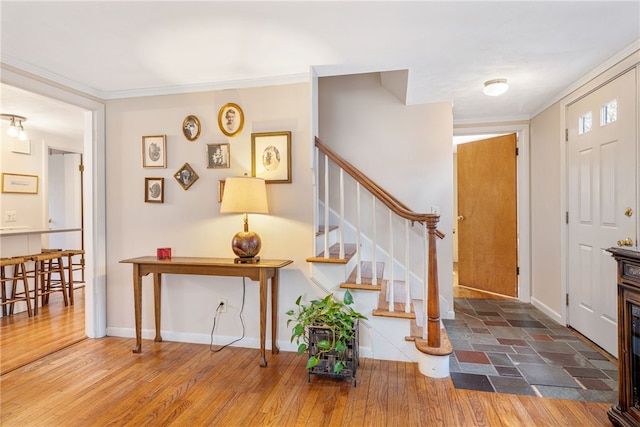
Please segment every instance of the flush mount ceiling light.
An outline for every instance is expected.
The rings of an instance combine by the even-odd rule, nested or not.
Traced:
[[[504,94],[508,89],[507,79],[494,79],[485,82],[483,91],[486,95],[491,96],[498,96]]]
[[[7,135],[11,137],[18,137],[21,141],[25,141],[27,139],[27,135],[24,129],[23,124],[27,119],[26,117],[10,114],[0,114],[0,118],[4,120],[10,121],[10,125],[7,131]]]

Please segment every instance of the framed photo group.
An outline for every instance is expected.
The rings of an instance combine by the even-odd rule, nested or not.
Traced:
[[[291,183],[291,131],[251,133],[251,176],[262,178],[268,183]],[[167,168],[167,135],[142,136],[142,168]],[[234,137],[242,131],[244,126],[244,114],[240,106],[234,103],[226,103],[218,111],[218,127],[223,134],[229,137]],[[206,161],[207,169],[219,169],[230,168],[230,143],[208,143],[206,147]],[[3,174],[2,192],[37,192],[37,177],[12,175],[7,177],[7,184],[4,177],[11,174]],[[165,181],[164,177],[145,177],[145,203],[164,203]],[[186,140],[192,142],[198,140],[202,131],[201,123],[196,115],[188,115],[183,119],[181,131]],[[189,163],[185,163],[173,174],[174,178],[184,190],[188,190],[200,177]],[[220,202],[224,189],[224,180],[219,180],[218,199]]]

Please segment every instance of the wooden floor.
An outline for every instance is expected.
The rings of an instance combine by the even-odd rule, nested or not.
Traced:
[[[449,379],[430,379],[421,375],[415,363],[361,359],[356,388],[349,381],[314,376],[308,384],[304,357],[288,352],[268,356],[269,366],[260,369],[258,349],[228,348],[213,354],[208,345],[144,341],[143,354],[132,354],[134,339],[109,337],[100,339],[85,339],[46,355],[21,367],[6,371],[0,378],[0,426],[104,426],[108,425],[251,426],[587,426],[610,426],[606,413],[609,405],[523,396],[456,390]],[[2,325],[2,343],[3,363],[15,366],[6,354],[32,353],[35,345],[31,339],[18,339],[14,335],[25,326],[15,321]],[[53,325],[60,320],[52,316],[50,325],[29,321],[31,330],[28,336],[44,336],[59,328]],[[76,316],[68,311],[61,310],[59,317]]]
[[[75,291],[74,295],[75,301],[73,306],[64,306],[61,294],[54,294],[50,296],[50,303],[44,307],[40,307],[38,315],[29,318],[26,312],[0,318],[0,375],[22,366],[67,346],[75,343],[86,338],[85,329],[84,289],[80,288]]]

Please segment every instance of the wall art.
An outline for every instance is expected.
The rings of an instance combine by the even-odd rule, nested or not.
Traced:
[[[220,143],[216,144],[207,144],[207,168],[230,168],[230,144],[226,143]]]
[[[252,176],[262,178],[268,183],[291,183],[291,131],[281,131],[283,132],[252,133],[251,153],[252,157]]]
[[[174,175],[174,177],[183,188],[184,190],[188,190],[199,178],[198,174],[197,174],[189,164],[190,163],[185,163]]]
[[[145,203],[164,203],[164,178],[155,178],[146,177],[145,180]]]
[[[218,117],[218,124],[221,131],[227,136],[232,137],[237,135],[242,131],[244,124],[244,115],[242,109],[237,104],[231,103],[227,103],[219,110]]]
[[[157,135],[153,136],[142,136],[142,164],[143,168],[166,168],[166,135]]]
[[[201,127],[199,119],[196,116],[190,115],[184,119],[182,128],[183,134],[187,140],[192,142],[198,139],[201,131]]]
[[[38,175],[30,175],[7,173],[2,173],[2,193],[13,193],[34,194],[38,193]]]

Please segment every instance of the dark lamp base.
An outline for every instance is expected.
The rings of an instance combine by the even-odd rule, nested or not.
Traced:
[[[254,256],[256,257],[239,257],[234,259],[234,263],[237,264],[256,264],[260,262],[260,257],[258,256]]]
[[[261,248],[261,241],[260,237],[257,233],[249,231],[244,231],[236,234],[232,240],[232,249],[234,253],[238,258],[242,259],[246,258],[249,259],[257,256]]]

